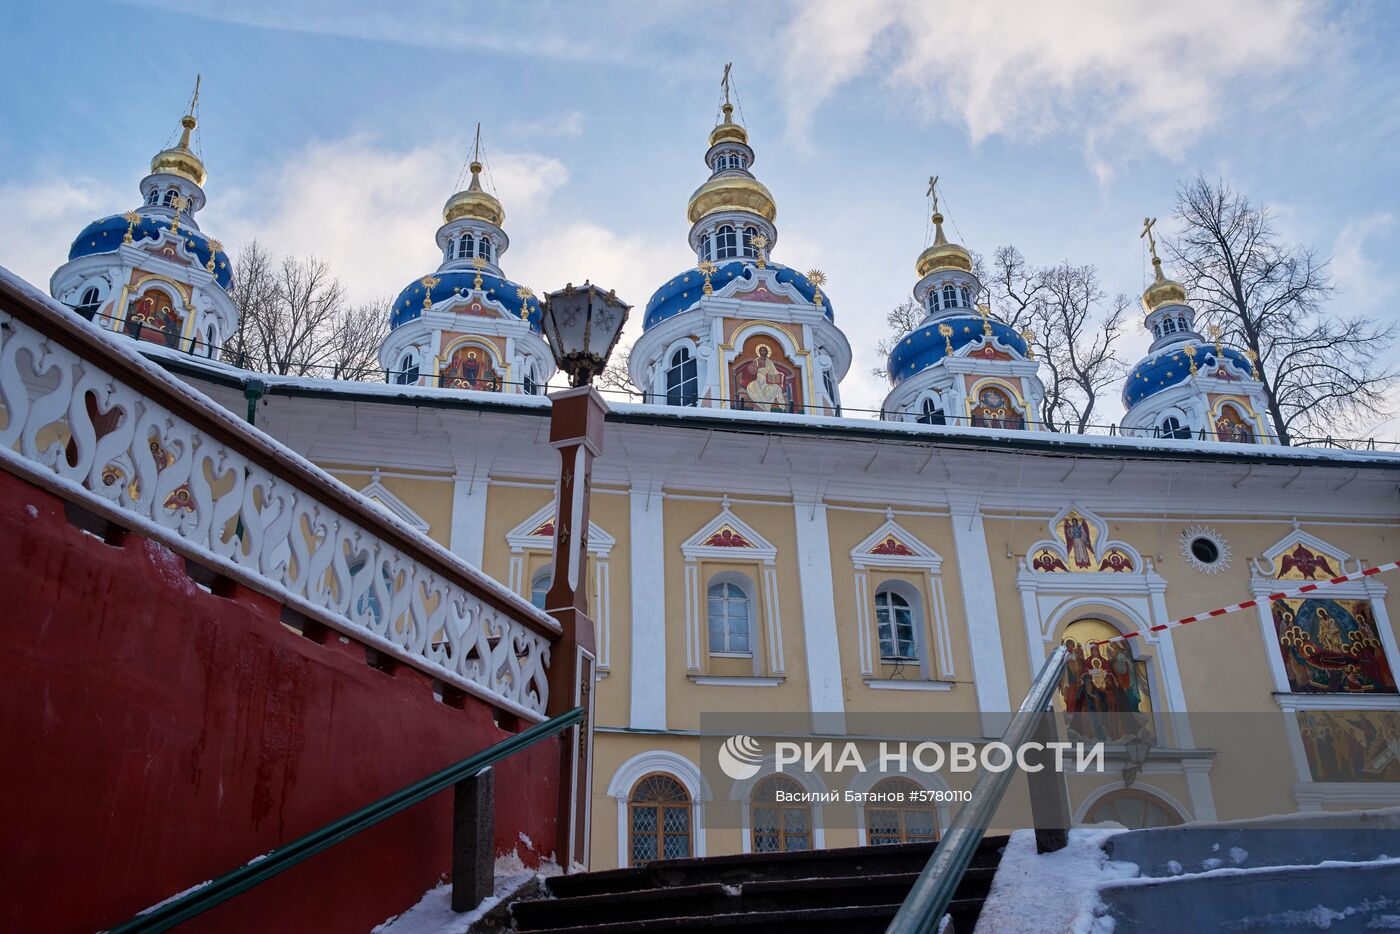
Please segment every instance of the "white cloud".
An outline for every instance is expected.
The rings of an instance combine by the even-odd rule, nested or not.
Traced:
[[[67,259],[68,249],[75,237],[90,221],[135,207],[141,200],[134,184],[124,192],[103,181],[87,177],[71,178],[50,177],[19,184],[0,185],[0,203],[7,207],[7,223],[0,226],[0,264],[45,291],[52,273]]]
[[[1332,271],[1340,293],[1339,305],[1347,311],[1369,314],[1384,313],[1387,318],[1394,316],[1393,310],[1385,306],[1400,293],[1400,283],[1392,264],[1379,262],[1367,253],[1368,240],[1385,239],[1396,226],[1394,216],[1389,212],[1377,212],[1346,224],[1334,240],[1332,255]]]
[[[1311,0],[1184,0],[1174,3],[1104,3],[1082,0],[1035,4],[1019,2],[932,3],[921,0],[812,0],[799,6],[781,45],[788,50],[781,66],[780,86],[788,103],[791,135],[803,140],[818,108],[840,85],[868,74],[907,96],[924,118],[962,122],[975,142],[997,133],[1024,140],[1057,131],[1079,135],[1090,163],[1101,176],[1110,172],[1118,155],[1143,147],[1173,157],[1222,119],[1232,80],[1249,77],[1275,77],[1306,53],[1309,72],[1323,60],[1329,35],[1320,23],[1321,7]]]

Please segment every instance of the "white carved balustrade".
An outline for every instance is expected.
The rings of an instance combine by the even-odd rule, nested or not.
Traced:
[[[547,703],[547,664],[560,627],[553,619],[202,396],[65,309],[8,277],[0,282],[0,464],[225,573],[458,688],[531,720],[542,720]]]

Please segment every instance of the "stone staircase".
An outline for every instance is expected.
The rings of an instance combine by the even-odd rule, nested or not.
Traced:
[[[1102,885],[1098,891],[1118,934],[1173,934],[1187,930],[1290,931],[1326,930],[1340,932],[1400,929],[1400,808],[1381,811],[1340,813],[1203,824],[1127,832],[1113,837],[1103,846],[1110,859],[1137,864],[1139,876]]]
[[[805,934],[883,932],[935,848],[930,842],[770,854],[751,854],[656,861],[641,867],[554,877],[546,880],[549,898],[515,902],[511,908],[515,930],[559,934],[612,934],[728,928],[761,931],[801,931]],[[1007,837],[986,837],[959,885],[950,912],[956,932],[971,932],[990,888]]]

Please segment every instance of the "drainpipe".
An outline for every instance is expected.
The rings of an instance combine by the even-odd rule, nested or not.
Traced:
[[[255,425],[257,401],[264,395],[267,387],[265,383],[258,379],[247,379],[244,386],[244,394],[247,401],[247,411],[246,420],[251,425]]]

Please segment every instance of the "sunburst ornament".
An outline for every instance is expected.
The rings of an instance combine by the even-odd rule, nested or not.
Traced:
[[[704,279],[702,293],[707,296],[713,294],[713,288],[711,282],[711,278],[717,271],[717,267],[715,263],[709,260],[702,260],[697,267]]]
[[[136,211],[129,211],[122,215],[124,220],[128,223],[128,228],[123,238],[123,243],[129,243],[133,241],[133,234],[135,225],[141,222],[141,217]]]
[[[1187,562],[1191,567],[1200,572],[1213,575],[1219,574],[1230,567],[1232,553],[1229,544],[1221,534],[1213,528],[1198,525],[1194,525],[1183,529],[1179,540],[1181,551]]]
[[[424,295],[423,310],[430,310],[432,306],[431,292],[440,282],[439,278],[430,275],[424,277],[420,280],[420,284],[423,288]]]
[[[521,300],[522,304],[520,311],[520,316],[522,320],[528,320],[530,312],[528,301],[534,296],[533,290],[526,286],[520,286],[517,290],[517,297]]]
[[[206,265],[207,270],[212,273],[215,269],[215,255],[223,250],[223,245],[218,239],[211,239],[209,242],[210,255]]]
[[[481,270],[486,266],[486,261],[483,257],[478,255],[472,258],[471,264],[475,269],[475,274],[473,282],[474,289],[480,291],[482,288],[482,277]]]
[[[759,234],[752,238],[752,243],[758,252],[757,259],[757,265],[760,270],[766,268],[766,248],[770,242],[765,234]]]
[[[806,279],[814,288],[813,304],[820,308],[823,304],[823,299],[820,287],[826,283],[826,275],[818,269],[811,269],[804,274]]]

